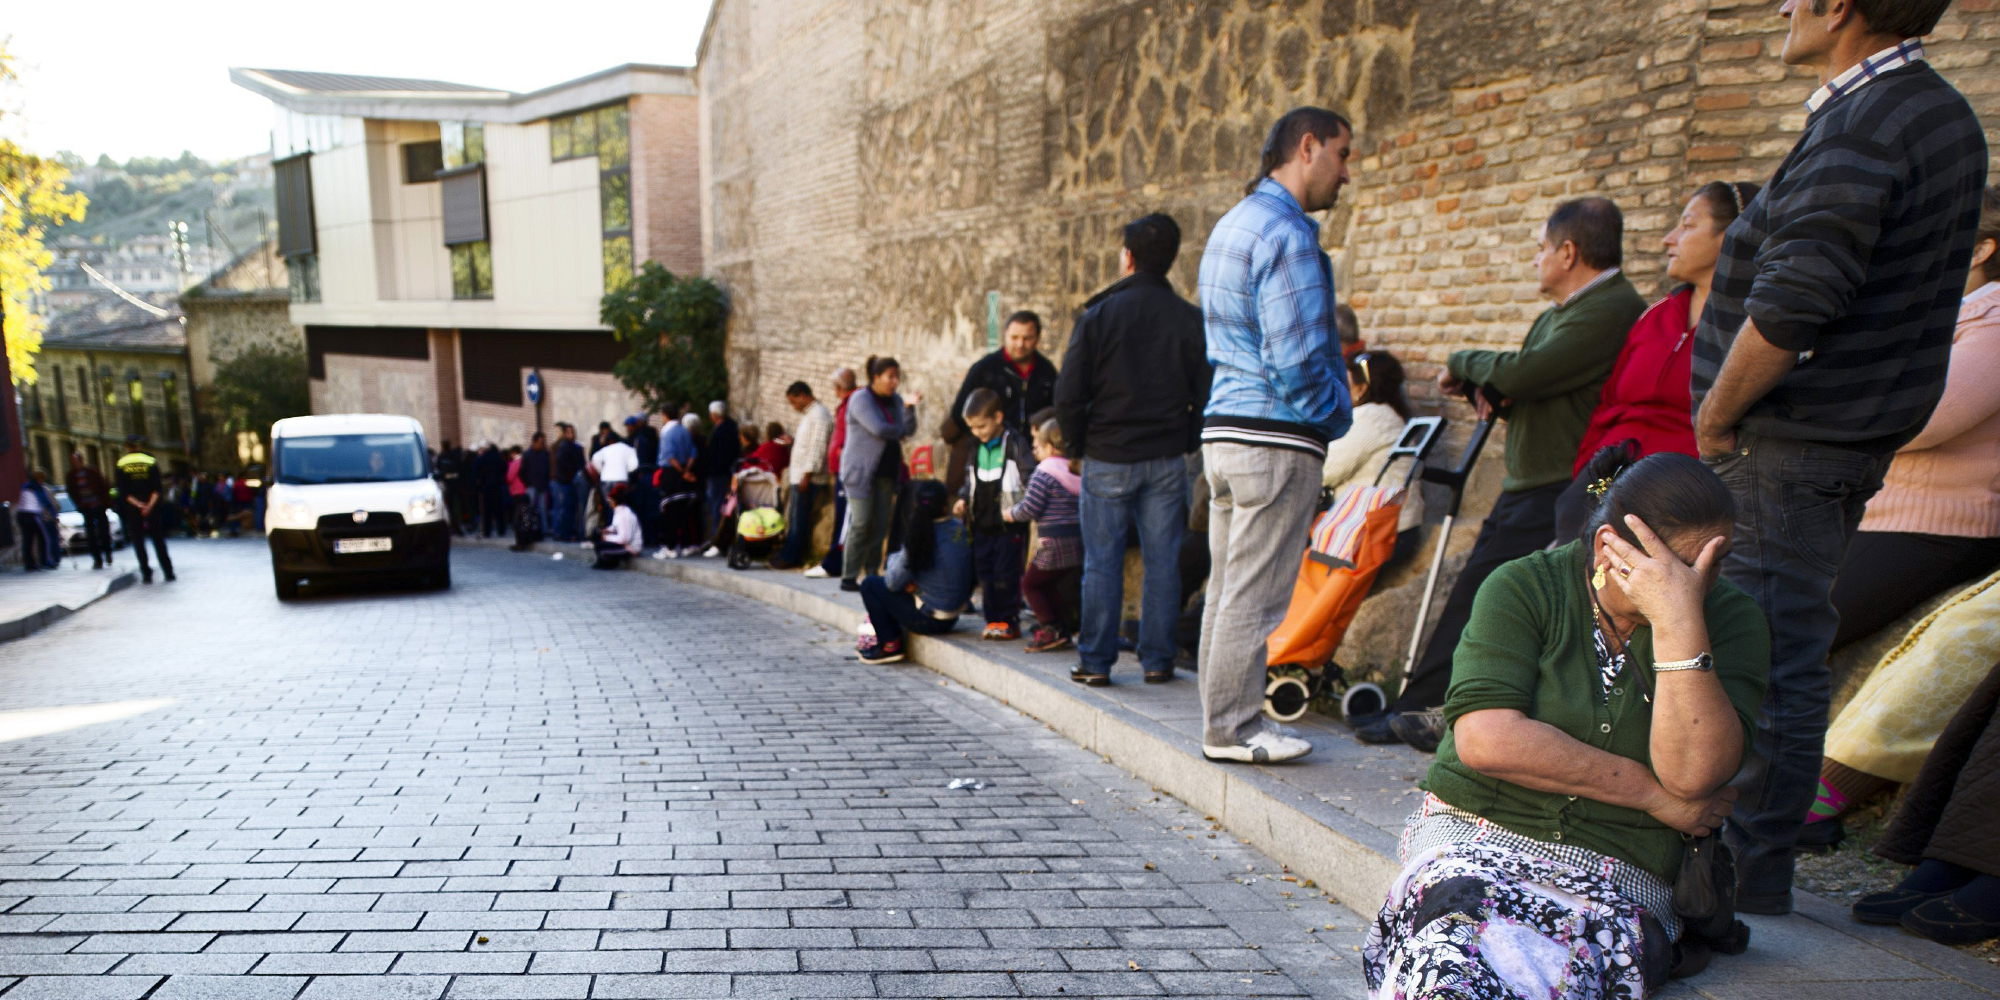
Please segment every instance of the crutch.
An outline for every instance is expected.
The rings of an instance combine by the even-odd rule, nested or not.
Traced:
[[[1398,441],[1390,450],[1374,481],[1378,487],[1398,460],[1408,458],[1411,463],[1403,478],[1401,489],[1406,492],[1415,487],[1430,453],[1442,435],[1444,420],[1441,416],[1412,417],[1406,424]],[[1375,713],[1386,707],[1388,698],[1378,685],[1371,682],[1362,682],[1347,686],[1340,699],[1343,718],[1348,718]]]
[[[1401,681],[1398,686],[1399,696],[1409,683],[1419,653],[1422,637],[1452,528],[1460,509],[1464,487],[1494,424],[1494,418],[1490,417],[1477,423],[1455,463],[1450,466],[1426,465],[1422,474],[1425,481],[1445,486],[1450,490],[1450,501],[1438,533],[1438,539],[1415,621]]]

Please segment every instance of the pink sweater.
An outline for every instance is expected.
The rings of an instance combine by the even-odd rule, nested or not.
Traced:
[[[1897,452],[1886,474],[1883,488],[1869,503],[1859,531],[1904,532],[1975,538],[2000,537],[2000,282],[1988,282],[1963,300],[1956,327],[1947,382],[1941,401],[1920,435]]]

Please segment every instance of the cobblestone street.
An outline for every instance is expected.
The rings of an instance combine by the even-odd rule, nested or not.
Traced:
[[[1203,819],[1016,712],[917,668],[858,665],[849,636],[759,604],[637,574],[589,573],[582,561],[464,547],[453,553],[458,587],[448,592],[357,589],[276,602],[261,541],[179,545],[180,583],[134,588],[28,638],[0,646],[0,999],[331,998],[1361,996],[1358,918]]]

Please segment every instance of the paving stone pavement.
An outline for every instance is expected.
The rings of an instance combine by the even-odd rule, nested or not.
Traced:
[[[110,613],[73,617],[0,651],[0,711],[172,699],[130,717],[0,743],[0,999],[331,998],[1361,996],[1358,918],[1203,819],[1022,715],[917,668],[856,664],[848,636],[763,605],[685,585],[587,571],[580,562],[461,548],[452,592],[350,589],[282,605],[272,598],[260,542],[211,540],[176,548],[180,582],[130,590]]]

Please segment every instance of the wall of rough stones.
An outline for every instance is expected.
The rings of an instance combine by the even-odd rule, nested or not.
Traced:
[[[832,367],[891,352],[903,362],[907,388],[948,399],[968,363],[987,349],[987,293],[999,292],[1001,312],[1033,307],[1051,320],[1045,350],[1058,358],[1077,307],[1115,277],[1118,225],[1158,209],[1179,219],[1187,240],[1171,278],[1191,298],[1199,252],[1214,221],[1240,197],[1269,122],[1289,107],[1312,102],[1345,111],[1358,126],[1354,184],[1322,221],[1341,296],[1358,310],[1367,340],[1406,359],[1419,407],[1439,406],[1427,380],[1452,349],[1513,346],[1541,308],[1529,268],[1534,227],[1562,198],[1605,193],[1627,209],[1627,268],[1645,294],[1662,292],[1661,237],[1691,190],[1712,179],[1763,180],[1796,136],[1814,81],[1777,60],[1784,29],[1776,0],[1140,0],[718,0],[700,53],[705,267],[732,292],[731,395],[756,418],[788,417],[779,395],[793,378],[824,386]],[[2000,0],[1958,0],[1930,42],[1931,60],[1971,98],[2000,152]],[[1498,461],[1485,461],[1469,495],[1462,549],[1498,487]],[[935,402],[921,416],[928,434],[943,416]],[[1455,402],[1443,410],[1462,428],[1470,414]]]

